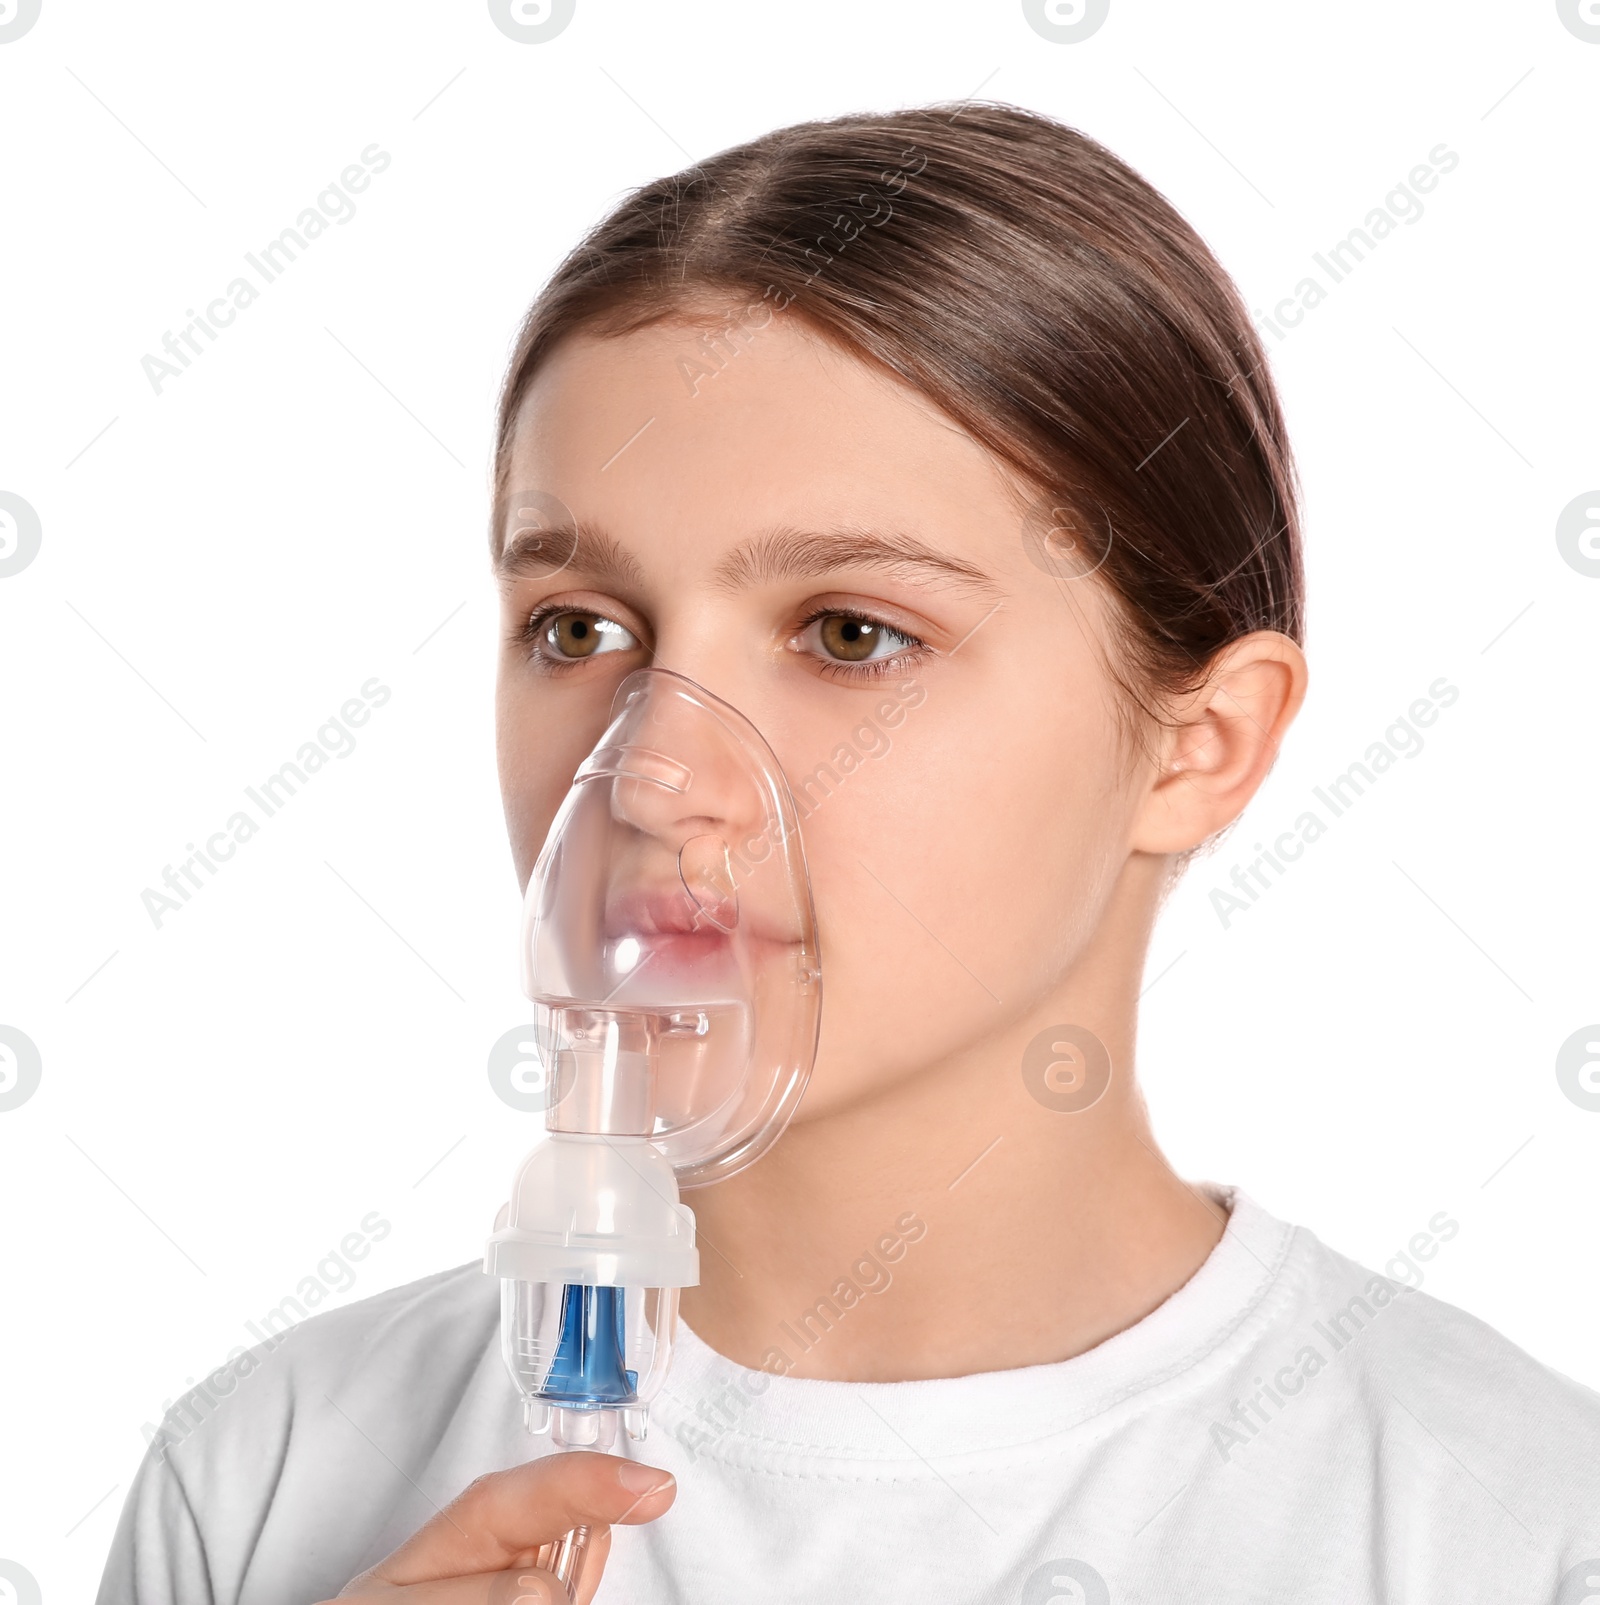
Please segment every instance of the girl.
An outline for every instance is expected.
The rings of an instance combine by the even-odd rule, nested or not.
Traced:
[[[1346,1259],[1232,1187],[1181,1179],[1158,1151],[1134,1075],[1137,993],[1155,914],[1186,860],[1234,822],[1262,782],[1306,692],[1301,561],[1291,452],[1264,357],[1234,288],[1194,231],[1127,165],[1072,129],[1010,106],[966,103],[792,126],[630,195],[562,264],[529,313],[501,397],[491,547],[505,612],[498,695],[501,784],[520,883],[622,677],[648,662],[682,672],[743,711],[769,740],[801,801],[826,981],[820,1053],[800,1111],[774,1151],[730,1181],[691,1194],[704,1255],[646,1454],[547,1454],[523,1434],[498,1351],[498,1287],[475,1262],[304,1322],[207,1424],[147,1459],[122,1520],[101,1598],[112,1603],[563,1599],[538,1550],[579,1521],[596,1529],[579,1599],[1087,1601],[1580,1599],[1599,1570],[1600,1396],[1542,1367],[1474,1318]]]

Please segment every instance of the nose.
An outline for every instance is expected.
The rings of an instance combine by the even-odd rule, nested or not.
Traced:
[[[732,710],[739,725],[757,732],[765,758],[791,788],[815,759],[806,757],[816,742],[808,723],[805,700],[795,698],[783,663],[774,661],[768,652],[755,650],[733,629],[707,626],[663,631],[651,666],[687,680]]]
[[[760,826],[763,802],[728,731],[696,694],[701,688],[669,671],[651,670],[642,674],[635,716],[624,721],[610,746],[594,753],[589,764],[602,765],[616,776],[612,796],[613,817],[679,852],[692,838],[706,835],[729,839],[735,832]]]
[[[680,673],[655,667],[636,672],[620,689],[616,718],[606,737],[579,772],[610,777],[610,816],[630,838],[617,861],[621,884],[674,882],[703,920],[726,932],[743,923],[775,939],[793,940],[797,929],[792,882],[799,850],[794,806],[784,776],[763,736],[739,710]]]
[[[683,679],[734,711],[738,721],[753,726],[781,760],[785,752],[793,699],[783,691],[787,677],[760,632],[754,632],[738,604],[696,589],[678,605],[656,620],[656,639],[650,663],[665,673]]]

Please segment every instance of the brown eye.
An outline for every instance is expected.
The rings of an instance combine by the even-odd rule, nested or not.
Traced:
[[[566,660],[580,660],[604,651],[625,650],[638,644],[630,632],[613,620],[590,612],[566,611],[554,616],[543,631],[543,640],[552,656]]]
[[[871,658],[882,640],[890,636],[900,639],[897,632],[888,631],[874,622],[848,615],[832,614],[820,620],[819,640],[822,646],[830,655],[842,661],[857,662]]]
[[[867,675],[886,672],[897,665],[908,669],[927,648],[918,638],[870,616],[844,611],[825,611],[814,614],[792,644],[817,659],[825,670],[832,668],[839,674]]]

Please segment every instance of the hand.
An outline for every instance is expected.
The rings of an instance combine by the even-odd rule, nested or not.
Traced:
[[[609,1552],[611,1524],[643,1524],[663,1514],[675,1498],[675,1480],[668,1473],[613,1455],[581,1451],[545,1456],[515,1468],[482,1476],[392,1553],[343,1587],[337,1600],[388,1605],[569,1605],[565,1587],[549,1572],[535,1567],[540,1549],[580,1524],[590,1527],[589,1546],[576,1596],[577,1605],[590,1605]]]

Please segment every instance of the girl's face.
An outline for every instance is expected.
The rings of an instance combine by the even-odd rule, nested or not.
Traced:
[[[927,399],[779,315],[735,351],[678,322],[611,339],[569,336],[542,365],[519,413],[500,536],[570,511],[581,539],[507,540],[498,693],[498,760],[513,851],[523,887],[576,768],[604,727],[617,683],[646,663],[680,671],[741,710],[768,739],[800,803],[823,965],[823,1039],[800,1121],[837,1111],[912,1078],[987,1059],[1057,1020],[1074,971],[1090,955],[1136,844],[1151,773],[1120,738],[1114,687],[1108,675],[1110,603],[1096,580],[1054,581],[1030,560],[1022,529],[1031,493]]]

